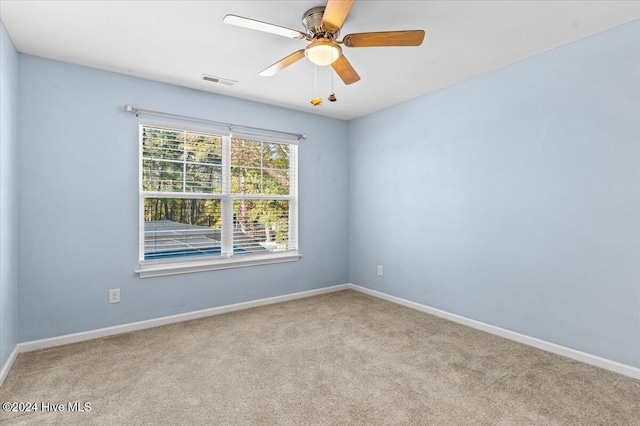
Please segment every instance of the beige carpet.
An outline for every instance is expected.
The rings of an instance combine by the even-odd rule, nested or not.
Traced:
[[[545,352],[352,291],[339,292],[19,355],[0,393],[0,401],[73,402],[91,402],[91,412],[35,413],[0,413],[1,425],[88,425],[167,425],[244,424],[277,425],[325,424],[346,425],[462,425],[640,425],[640,381]]]

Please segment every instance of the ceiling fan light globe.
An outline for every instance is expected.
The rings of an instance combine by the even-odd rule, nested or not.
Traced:
[[[320,66],[326,66],[331,64],[339,58],[341,52],[340,48],[337,44],[328,42],[314,42],[305,49],[305,56],[313,63]]]

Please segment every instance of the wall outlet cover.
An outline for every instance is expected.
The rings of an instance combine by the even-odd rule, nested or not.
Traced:
[[[110,289],[109,292],[109,303],[119,303],[120,301],[120,290],[119,288],[117,289]]]

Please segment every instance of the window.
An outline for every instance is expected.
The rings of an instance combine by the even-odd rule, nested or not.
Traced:
[[[272,139],[227,134],[182,127],[140,122],[140,268],[138,272],[142,277],[296,260],[300,257],[297,252],[297,145]]]

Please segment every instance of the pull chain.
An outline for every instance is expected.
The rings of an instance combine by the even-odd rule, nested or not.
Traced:
[[[318,97],[317,96],[317,65],[314,64],[314,95],[313,93],[314,98],[312,98],[310,102],[313,106],[317,106],[321,105],[322,101],[322,98]]]
[[[328,99],[330,102],[334,102],[337,100],[335,95],[334,88],[334,69],[332,68],[330,72],[331,72],[331,93],[328,98]],[[334,57],[334,63],[336,59],[337,60],[338,59]]]

